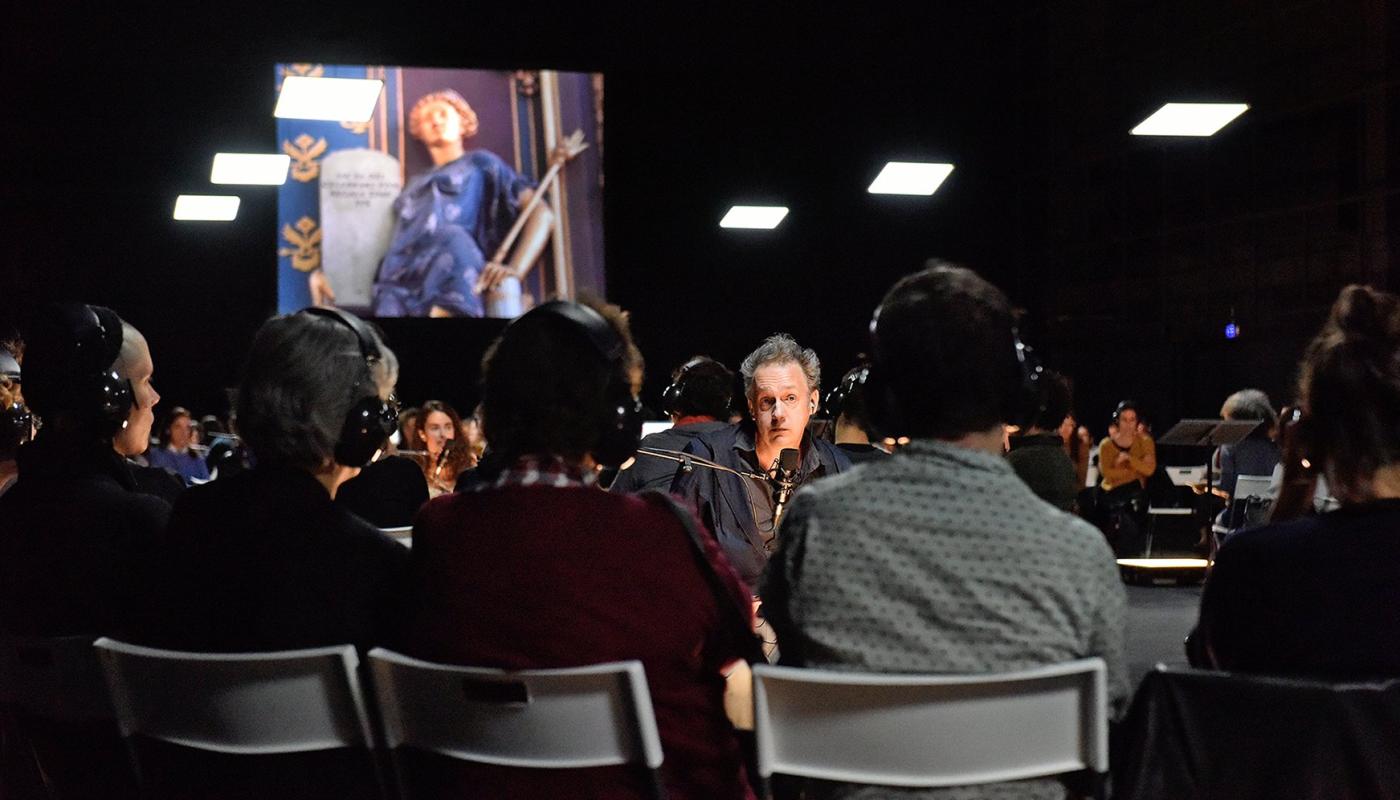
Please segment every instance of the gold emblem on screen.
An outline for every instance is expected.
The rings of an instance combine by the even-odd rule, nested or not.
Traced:
[[[309,272],[318,269],[321,265],[321,245],[322,233],[316,221],[308,216],[302,216],[295,225],[285,224],[282,230],[282,238],[293,247],[285,247],[278,250],[278,256],[290,256],[292,267],[298,271]]]
[[[294,179],[301,182],[310,182],[319,176],[320,165],[316,159],[324,154],[328,146],[325,138],[315,139],[311,135],[303,133],[293,141],[283,141],[283,151],[292,158],[290,175]]]
[[[283,77],[290,76],[319,77],[324,77],[324,66],[319,64],[299,63],[286,65],[282,68],[282,73]]]

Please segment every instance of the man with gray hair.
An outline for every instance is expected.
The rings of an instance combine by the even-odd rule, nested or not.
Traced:
[[[818,406],[820,394],[820,362],[813,350],[801,347],[790,335],[773,334],[743,360],[740,368],[750,418],[690,441],[685,451],[746,475],[698,466],[679,470],[670,490],[688,501],[716,537],[734,569],[756,595],[757,582],[777,542],[780,500],[785,501],[798,484],[849,469],[850,461],[836,446],[808,434],[806,425]],[[798,454],[795,466],[783,463],[782,451],[791,449]]]

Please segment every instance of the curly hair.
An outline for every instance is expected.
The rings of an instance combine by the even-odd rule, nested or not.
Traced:
[[[417,100],[408,114],[408,132],[414,138],[422,141],[422,131],[421,112],[433,103],[446,103],[461,117],[462,138],[467,139],[475,136],[479,128],[479,121],[476,113],[460,94],[450,89],[443,89],[425,95]]]
[[[754,375],[759,368],[770,365],[798,364],[803,373],[808,391],[820,388],[821,379],[820,362],[813,349],[801,347],[788,333],[775,333],[769,337],[743,360],[740,367],[746,396],[751,401],[755,396]]]

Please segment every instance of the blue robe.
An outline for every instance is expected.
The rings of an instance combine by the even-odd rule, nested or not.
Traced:
[[[519,175],[497,155],[477,149],[410,181],[394,203],[395,226],[390,246],[381,263],[373,291],[371,313],[376,317],[427,316],[434,305],[461,316],[483,317],[483,300],[473,289],[482,269],[520,213],[519,193],[535,184]]]

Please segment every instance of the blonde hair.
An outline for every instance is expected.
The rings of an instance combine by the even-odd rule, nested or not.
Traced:
[[[413,106],[408,115],[408,132],[414,139],[422,140],[421,112],[429,105],[436,103],[445,103],[454,109],[462,120],[462,139],[472,138],[478,132],[479,122],[476,113],[460,94],[450,89],[444,89],[422,96]]]

